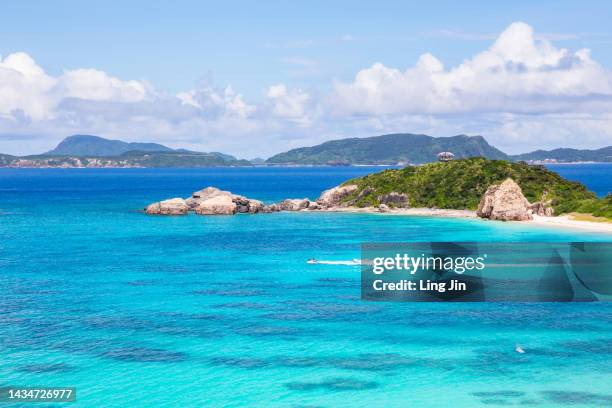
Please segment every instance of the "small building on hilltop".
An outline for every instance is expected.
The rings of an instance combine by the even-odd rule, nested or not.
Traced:
[[[450,161],[454,159],[454,154],[450,152],[441,152],[437,154],[437,157],[440,162],[446,162]]]

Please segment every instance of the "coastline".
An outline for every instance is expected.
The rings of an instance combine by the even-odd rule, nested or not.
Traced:
[[[612,234],[612,223],[608,222],[597,222],[576,220],[567,215],[563,215],[551,217],[545,217],[534,215],[534,219],[531,221],[526,221],[536,225],[552,227],[560,227],[566,229],[573,229],[586,230],[594,232],[602,232]]]
[[[376,207],[331,207],[331,208],[316,210],[312,210],[312,212],[337,212],[360,213],[367,213],[385,215],[418,216],[432,216],[452,218],[477,218],[476,211],[468,210],[445,209],[425,208],[396,208],[383,211]]]
[[[364,213],[381,215],[404,216],[422,216],[433,217],[456,218],[468,218],[491,222],[501,222],[525,225],[542,226],[554,228],[571,229],[593,232],[600,232],[612,234],[612,223],[576,220],[567,215],[549,217],[533,215],[534,219],[530,221],[493,221],[481,218],[476,215],[476,211],[466,210],[423,208],[390,209],[382,213],[377,207],[333,207],[331,208],[311,211],[305,210],[307,212],[331,212]]]

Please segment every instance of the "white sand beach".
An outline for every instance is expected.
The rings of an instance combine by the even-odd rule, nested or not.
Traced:
[[[441,209],[425,208],[390,209],[384,212],[375,207],[366,207],[362,208],[356,207],[334,207],[326,209],[318,210],[315,211],[330,212],[369,213],[382,215],[411,216],[427,216],[457,218],[477,218],[476,211],[468,210]],[[612,223],[608,222],[601,222],[578,220],[572,219],[571,215],[565,215],[549,217],[534,215],[534,219],[530,221],[486,221],[493,222],[504,222],[537,225],[556,228],[563,228],[576,229],[593,232],[600,232],[612,234]]]

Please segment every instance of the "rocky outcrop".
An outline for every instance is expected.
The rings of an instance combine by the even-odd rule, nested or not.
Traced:
[[[238,213],[248,213],[252,214],[262,212],[271,212],[277,210],[275,207],[269,208],[260,201],[233,194],[228,191],[221,190],[215,187],[209,187],[192,193],[192,196],[185,200],[178,198],[163,201],[149,205],[144,211],[148,214],[173,215],[186,214],[190,211],[200,215],[230,215]]]
[[[380,204],[378,207],[379,212],[384,213],[389,211],[390,210],[388,206],[385,204]]]
[[[346,197],[358,189],[358,185],[347,185],[343,186],[338,186],[324,191],[316,201],[319,206],[323,208],[339,206],[342,206],[341,200]]]
[[[273,203],[275,204],[266,205],[263,207],[262,212],[267,213],[276,212],[281,211],[279,204]]]
[[[539,201],[532,204],[531,204],[530,208],[533,214],[537,215],[542,216],[550,217],[554,215],[554,208],[551,207],[551,203],[550,201],[546,202]]]
[[[409,208],[409,198],[407,194],[403,193],[393,192],[389,193],[379,197],[379,202],[388,206],[399,208]]]
[[[500,184],[490,186],[485,193],[480,202],[477,211],[477,215],[482,218],[486,218],[494,220],[511,221],[524,221],[533,219],[531,205],[524,196],[519,185],[509,178]]]
[[[310,202],[308,199],[304,198],[305,199],[287,199],[280,202],[279,205],[280,210],[285,211],[298,211],[303,210],[309,208]]]
[[[193,209],[196,214],[203,215],[230,215],[235,214],[237,206],[233,200],[231,195],[217,195],[202,201]]]
[[[174,198],[165,200],[151,204],[145,208],[146,214],[153,215],[184,215],[188,213],[189,207],[186,202],[186,201],[181,198]]]
[[[208,187],[201,190],[192,193],[192,196],[186,200],[188,206],[192,209],[194,209],[204,202],[211,199],[222,196],[228,197],[231,199],[234,195],[230,192],[226,191],[213,187]]]

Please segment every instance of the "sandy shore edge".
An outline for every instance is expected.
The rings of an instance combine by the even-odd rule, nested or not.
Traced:
[[[553,217],[545,217],[534,215],[534,220],[527,223],[544,226],[583,230],[597,232],[603,232],[612,234],[612,223],[600,222],[595,222],[576,220],[572,219],[568,216],[564,215]]]
[[[440,209],[424,208],[390,209],[382,213],[377,207],[334,207],[329,209],[315,210],[317,212],[336,212],[359,213],[368,213],[382,215],[413,216],[426,216],[456,218],[473,218],[482,219],[477,216],[475,211],[467,210]],[[596,222],[574,220],[566,215],[551,217],[546,217],[534,215],[533,221],[506,221],[509,223],[567,229],[575,229],[593,232],[602,232],[612,234],[612,223]],[[502,221],[495,221],[485,220],[492,222],[504,222]]]

